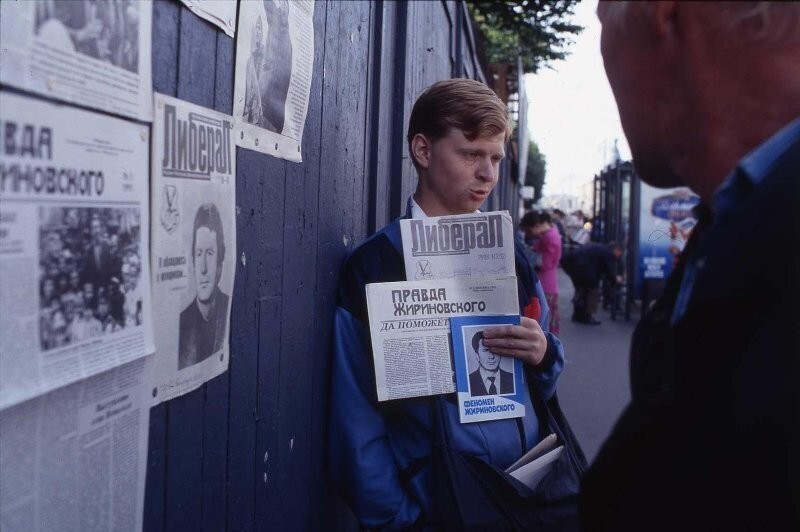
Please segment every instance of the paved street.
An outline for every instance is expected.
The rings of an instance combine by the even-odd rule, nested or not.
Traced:
[[[572,307],[571,301],[574,291],[571,281],[563,271],[559,270],[559,301],[561,321],[561,331],[559,336],[564,344],[566,356],[566,368],[559,381],[559,396],[562,407],[586,454],[587,460],[591,462],[630,397],[628,371],[628,363],[630,339],[639,314],[634,314],[628,324],[619,315],[616,321],[611,321],[608,311],[600,310],[596,317],[603,322],[598,326],[576,324],[571,321]]]

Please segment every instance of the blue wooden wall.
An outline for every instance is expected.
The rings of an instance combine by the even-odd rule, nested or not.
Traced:
[[[310,101],[302,145],[303,163],[292,163],[243,149],[237,149],[237,268],[232,313],[230,370],[195,391],[152,409],[145,514],[145,531],[299,530],[353,529],[352,517],[327,486],[324,457],[329,369],[328,354],[337,277],[344,256],[370,234],[401,213],[417,181],[405,146],[404,131],[413,101],[423,89],[439,79],[457,76],[484,79],[464,4],[451,0],[403,2],[385,1],[317,1],[315,11],[315,59]],[[154,90],[226,113],[232,113],[235,41],[173,0],[154,1],[153,80]],[[516,188],[505,163],[503,182],[488,203],[488,208],[515,208]]]

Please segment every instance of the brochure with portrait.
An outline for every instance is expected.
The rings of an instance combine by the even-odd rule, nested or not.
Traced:
[[[483,342],[483,331],[493,326],[510,325],[519,325],[520,319],[518,315],[495,315],[491,316],[467,316],[450,318],[457,394],[461,423],[521,417],[525,415],[523,370],[522,361],[512,357],[495,355]]]

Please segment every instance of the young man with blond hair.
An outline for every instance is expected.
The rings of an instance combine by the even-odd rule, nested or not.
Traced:
[[[332,366],[331,413],[329,428],[329,462],[333,479],[363,527],[394,529],[440,526],[436,507],[453,501],[437,501],[433,491],[430,464],[435,428],[431,409],[439,397],[427,397],[378,403],[377,399],[365,296],[365,284],[406,280],[398,219],[394,221],[355,250],[345,263],[340,280]],[[418,98],[411,113],[407,137],[409,150],[419,178],[417,190],[409,200],[405,219],[476,213],[498,182],[500,164],[511,132],[506,107],[486,85],[468,79],[452,79],[435,83]],[[517,357],[525,363],[526,374],[544,401],[552,397],[564,363],[561,343],[524,312],[536,297],[542,309],[540,323],[548,323],[548,311],[541,285],[521,252],[516,255],[522,324],[486,329],[483,342],[496,354]],[[446,403],[445,423],[452,435],[453,445],[460,451],[505,469],[541,439],[539,421],[526,391],[526,417],[460,425],[457,403],[451,398]]]

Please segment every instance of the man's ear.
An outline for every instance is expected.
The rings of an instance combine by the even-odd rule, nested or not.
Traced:
[[[418,132],[411,140],[411,153],[419,167],[427,169],[430,163],[432,143],[426,136]]]

